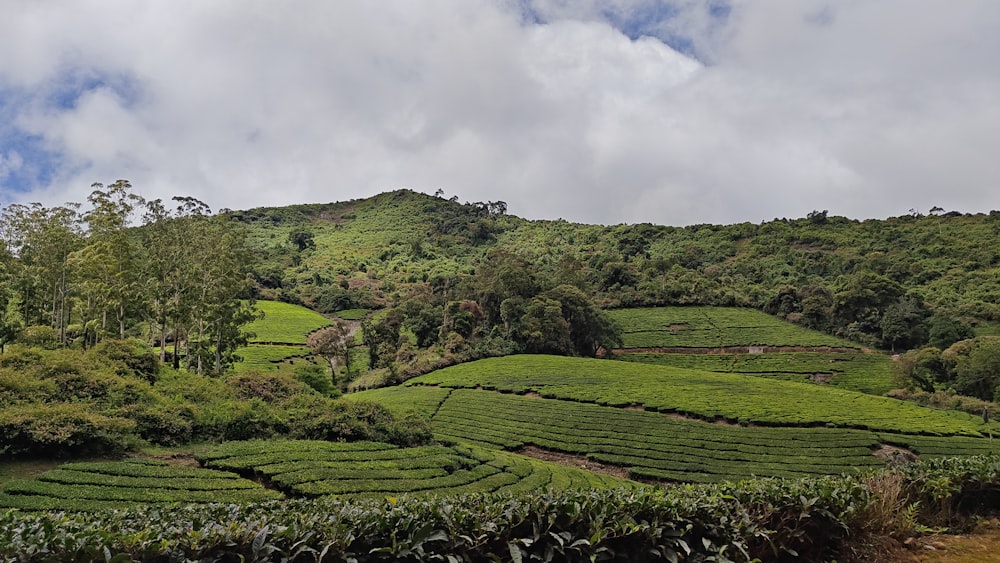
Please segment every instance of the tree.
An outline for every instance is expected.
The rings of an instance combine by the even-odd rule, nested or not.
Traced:
[[[394,309],[389,311],[378,320],[373,322],[369,320],[363,321],[361,327],[363,340],[369,351],[369,368],[389,367],[395,359],[399,346],[400,333],[403,317],[400,311]]]
[[[315,248],[314,234],[309,230],[303,227],[297,227],[289,233],[288,238],[289,241],[296,246],[299,252],[303,251],[308,248]]]
[[[560,285],[544,294],[548,297],[560,303],[561,315],[568,325],[574,355],[594,357],[600,349],[610,350],[622,344],[621,333],[614,321],[603,311],[595,307],[591,299],[578,288],[570,285]]]
[[[975,336],[973,329],[970,325],[952,317],[938,313],[930,317],[927,323],[928,329],[929,343],[933,346],[944,349],[959,341],[972,338]]]
[[[904,386],[910,388],[915,386],[926,392],[935,392],[935,383],[946,381],[948,376],[947,370],[941,356],[941,350],[934,347],[928,347],[917,350],[911,350],[900,356],[896,366],[899,382]]]
[[[880,323],[882,334],[881,345],[895,351],[897,346],[904,348],[911,348],[927,342],[927,332],[924,321],[929,314],[918,297],[912,296],[904,296],[897,302],[885,308]]]
[[[0,261],[0,354],[4,353],[6,344],[14,341],[22,324],[18,310],[19,306],[16,293],[10,285],[9,277],[6,274],[6,269],[3,261]]]
[[[17,258],[17,266],[12,285],[20,297],[20,315],[25,325],[45,324],[56,330],[60,342],[65,343],[66,327],[70,322],[72,298],[72,276],[70,256],[83,242],[77,203],[61,207],[47,208],[36,202],[26,206],[15,204],[5,208],[0,221],[4,225],[5,243],[9,253]]]
[[[218,217],[202,217],[192,223],[198,227],[197,245],[192,248],[190,256],[198,266],[194,280],[194,298],[192,304],[193,331],[196,335],[195,348],[196,369],[200,373],[204,371],[202,360],[206,351],[211,351],[214,372],[218,374],[239,358],[235,354],[237,347],[246,345],[249,335],[242,330],[242,326],[260,317],[249,294],[252,286],[251,266],[253,262],[253,253],[246,244],[246,237],[236,231],[235,227]]]
[[[126,180],[119,180],[105,189],[101,183],[92,184],[94,190],[87,199],[93,208],[82,216],[88,228],[87,244],[79,262],[80,267],[87,269],[87,278],[93,287],[93,293],[104,301],[99,306],[113,314],[117,322],[119,339],[124,339],[128,315],[137,313],[141,298],[142,286],[138,277],[137,251],[135,243],[126,230],[129,226],[132,213],[146,202],[141,197],[133,193],[131,184]]]
[[[817,225],[823,225],[827,223],[828,219],[828,210],[816,211],[818,210],[814,210],[807,214],[807,220],[811,223]]]
[[[988,401],[994,400],[1000,379],[1000,339],[996,338],[982,337],[973,339],[971,349],[966,357],[957,357],[956,374],[954,386],[959,393],[979,398]]]
[[[570,324],[562,317],[562,306],[560,302],[542,295],[533,298],[524,305],[521,316],[512,322],[512,337],[523,345],[525,353],[546,354],[572,355],[574,349],[570,333]]]
[[[349,325],[338,319],[334,324],[313,333],[308,340],[308,344],[313,353],[325,359],[328,363],[331,370],[331,381],[335,388],[337,384],[336,375],[337,361],[342,360],[349,373],[349,357],[353,333]]]
[[[490,326],[501,323],[501,306],[504,301],[514,297],[529,298],[539,294],[540,284],[531,265],[518,255],[502,250],[494,250],[480,264],[477,275],[478,294],[476,300],[482,308],[486,321]]]

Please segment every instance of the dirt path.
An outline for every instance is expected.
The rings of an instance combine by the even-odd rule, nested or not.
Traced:
[[[918,540],[912,550],[900,553],[891,563],[1000,563],[1000,520],[993,519],[983,523],[971,534],[958,536],[944,535],[929,536]]]
[[[705,354],[709,355],[732,354],[747,354],[750,346],[742,346],[708,347],[655,347],[633,348],[619,348],[612,351],[614,356],[633,354]],[[856,353],[860,349],[854,348],[819,346],[763,346],[751,346],[760,349],[762,353],[780,353],[803,352],[832,353]],[[862,349],[863,353],[871,353],[871,351]]]

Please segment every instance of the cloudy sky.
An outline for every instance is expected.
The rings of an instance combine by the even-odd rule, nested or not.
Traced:
[[[403,187],[470,201],[503,200],[516,215],[606,224],[647,221],[661,224],[726,223],[804,216],[813,209],[857,218],[894,216],[937,206],[969,213],[1000,209],[1000,2],[993,0],[289,0],[0,0],[0,203],[39,201],[48,205],[85,199],[92,183],[127,178],[147,198],[194,195],[217,209],[347,200]]]

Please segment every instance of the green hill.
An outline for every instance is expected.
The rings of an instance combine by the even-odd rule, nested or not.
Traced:
[[[801,325],[871,346],[905,348],[945,334],[952,320],[989,329],[1000,317],[1000,213],[978,214],[910,215],[880,220],[860,221],[818,213],[799,219],[778,219],[760,224],[661,226],[647,224],[606,226],[575,224],[562,221],[529,221],[505,214],[501,202],[463,203],[401,190],[361,200],[230,212],[230,219],[248,227],[248,239],[262,258],[256,270],[261,295],[301,303],[325,312],[396,304],[413,287],[449,288],[456,298],[476,298],[468,281],[482,274],[484,264],[510,254],[529,264],[539,279],[578,286],[605,306],[624,307],[659,305],[735,305],[762,310]],[[307,232],[310,243],[298,246],[289,235]]]

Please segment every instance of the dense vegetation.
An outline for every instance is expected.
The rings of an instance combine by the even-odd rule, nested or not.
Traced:
[[[284,374],[239,373],[223,378],[209,378],[190,371],[159,367],[155,352],[136,340],[105,340],[86,351],[70,349],[46,350],[13,344],[0,358],[0,452],[9,457],[44,456],[53,457],[113,454],[141,446],[145,442],[164,445],[178,445],[194,441],[233,440],[279,436],[334,440],[377,440],[405,444],[423,444],[431,437],[425,422],[416,418],[398,419],[378,404],[338,401],[322,395],[304,381]]]
[[[236,349],[246,343],[248,335],[241,327],[257,315],[250,298],[253,257],[236,225],[212,214],[206,204],[189,197],[175,197],[176,209],[169,211],[161,200],[147,201],[133,192],[129,182],[120,180],[108,187],[96,183],[84,211],[78,202],[48,209],[39,204],[6,206],[0,213],[0,353],[6,344],[16,339],[31,345],[87,348],[107,338],[139,337],[160,348],[159,360],[166,361],[168,345],[172,345],[171,360],[175,370],[183,363],[198,372],[221,374],[236,358]],[[138,219],[143,228],[131,228]]]
[[[528,221],[507,215],[500,203],[464,203],[402,190],[367,199],[327,205],[306,205],[233,212],[229,218],[250,228],[252,243],[264,258],[257,272],[261,296],[303,303],[322,311],[399,305],[415,293],[433,299],[433,311],[408,310],[403,321],[418,326],[431,319],[443,338],[452,332],[443,309],[451,301],[475,300],[492,327],[502,301],[515,295],[529,300],[562,284],[575,287],[604,307],[701,304],[751,307],[864,345],[900,350],[930,342],[942,348],[971,335],[970,330],[990,331],[1000,317],[1000,242],[1000,213],[907,215],[883,220],[858,221],[817,212],[799,220],[778,219],[760,224],[658,226],[646,224],[608,226],[582,225],[559,221]],[[311,244],[295,244],[306,232]]]

